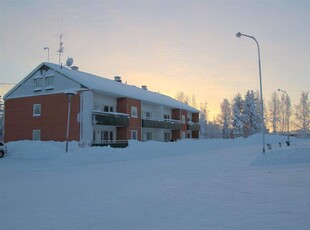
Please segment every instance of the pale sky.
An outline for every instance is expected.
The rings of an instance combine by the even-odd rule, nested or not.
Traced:
[[[36,0],[0,0],[0,83],[17,83],[41,63],[47,60],[47,50],[42,49],[47,45],[50,50],[50,62],[58,63],[57,52],[62,23],[64,53],[62,57],[63,64],[69,56],[74,59],[74,63],[82,71],[113,79],[117,75],[121,76],[124,82],[138,86],[147,85],[149,89],[174,97],[179,90],[190,96],[195,93],[197,102],[207,100],[211,119],[219,112],[220,104],[224,98],[230,99],[239,92],[243,95],[249,90],[259,90],[258,60],[256,42],[246,37],[236,38],[235,34],[239,32],[254,36],[259,42],[261,50],[263,90],[264,102],[270,101],[272,92],[280,88],[284,90],[291,96],[293,105],[299,103],[301,91],[310,91],[310,0],[285,0],[280,1],[274,0],[265,1],[243,0],[200,0],[108,0],[92,0],[88,1],[76,0]],[[0,95],[13,86],[0,85]]]

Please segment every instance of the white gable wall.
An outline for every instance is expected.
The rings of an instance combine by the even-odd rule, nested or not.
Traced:
[[[60,93],[65,91],[71,89],[77,90],[81,88],[80,84],[62,75],[51,69],[47,71],[43,71],[39,70],[30,76],[27,76],[22,84],[18,85],[11,93],[7,95],[6,99],[22,97],[42,95],[49,94]],[[52,78],[52,85],[47,86],[46,78]],[[41,81],[41,86],[39,87],[35,86],[35,80]]]

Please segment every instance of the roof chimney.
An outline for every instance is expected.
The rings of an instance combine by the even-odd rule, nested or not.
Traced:
[[[145,90],[148,90],[146,85],[142,85],[141,88]]]
[[[121,84],[122,81],[120,76],[115,76],[114,79],[116,82],[120,82]]]

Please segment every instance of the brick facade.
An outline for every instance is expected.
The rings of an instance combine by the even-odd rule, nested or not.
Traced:
[[[130,98],[118,98],[117,101],[117,112],[128,114],[130,115],[130,123],[129,127],[118,127],[117,130],[117,139],[120,140],[130,140],[131,138],[131,131],[136,129],[137,133],[137,140],[141,141],[142,140],[141,129],[141,101],[139,100],[134,99]],[[133,106],[137,108],[137,117],[132,117],[131,110],[132,105]]]
[[[41,130],[41,140],[46,141],[50,140],[57,141],[65,141],[66,139],[67,118],[68,110],[68,96],[64,94],[54,94],[50,95],[36,96],[12,99],[7,99],[5,102],[5,125],[4,127],[5,131],[4,138],[5,142],[20,140],[32,140],[33,130]],[[70,125],[69,140],[74,140],[79,141],[80,137],[80,126],[77,119],[80,108],[80,102],[79,95],[72,96],[71,107]],[[33,116],[33,104],[41,104],[41,116]]]

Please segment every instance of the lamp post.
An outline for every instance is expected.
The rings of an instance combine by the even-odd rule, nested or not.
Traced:
[[[265,147],[264,124],[264,112],[263,103],[262,86],[261,68],[261,66],[260,49],[259,44],[254,36],[252,36],[240,33],[239,31],[236,35],[237,38],[240,38],[242,36],[250,38],[254,40],[257,46],[258,50],[258,56],[259,68],[259,72],[260,90],[260,98],[261,104],[260,102],[261,110],[261,120],[262,138],[262,145],[263,149],[262,150],[264,154],[265,152]]]
[[[49,61],[49,47],[43,47],[45,48],[43,49],[48,51],[48,63]]]
[[[287,126],[288,129],[287,134],[287,143],[289,146],[289,134],[290,136],[289,131],[289,110],[288,112],[289,108],[288,107],[289,97],[286,91],[283,90],[279,88],[278,91],[280,91],[286,94],[286,105],[287,119],[287,123],[288,121]]]
[[[77,92],[67,92],[64,94],[68,95],[68,113],[67,122],[66,137],[66,154],[68,151],[68,140],[69,136],[70,122],[71,105],[71,102],[72,96],[77,94]]]

